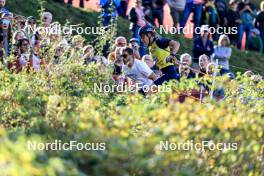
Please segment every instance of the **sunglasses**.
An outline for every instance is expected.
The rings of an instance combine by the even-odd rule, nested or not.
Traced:
[[[36,24],[36,22],[34,21],[30,21],[27,23],[32,24]]]
[[[154,60],[149,59],[145,59],[146,62],[152,62]]]
[[[9,25],[10,21],[6,19],[3,19],[2,22],[4,25]]]
[[[121,46],[123,46],[127,44],[125,43],[119,43],[116,45]]]

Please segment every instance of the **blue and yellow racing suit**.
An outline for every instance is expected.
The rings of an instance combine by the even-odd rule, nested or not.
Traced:
[[[166,81],[175,80],[179,80],[180,76],[177,71],[173,63],[165,61],[168,56],[170,56],[169,47],[170,39],[162,38],[156,38],[154,42],[150,45],[149,49],[150,53],[159,69],[161,70],[163,75],[161,77],[154,81],[155,86],[156,85],[160,85],[164,83]]]

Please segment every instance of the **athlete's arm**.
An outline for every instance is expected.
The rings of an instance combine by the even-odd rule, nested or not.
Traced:
[[[156,40],[156,44],[157,44],[159,48],[167,50],[166,49],[168,46],[170,49],[170,51],[169,51],[172,56],[176,55],[179,49],[180,45],[180,43],[174,40],[165,38],[160,38]]]

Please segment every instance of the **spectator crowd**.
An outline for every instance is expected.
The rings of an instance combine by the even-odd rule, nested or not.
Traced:
[[[113,67],[112,77],[116,84],[122,84],[125,82],[131,85],[137,84],[141,85],[139,90],[143,95],[156,92],[158,86],[172,80],[179,81],[183,79],[188,79],[226,75],[230,80],[234,78],[234,74],[230,70],[229,60],[232,54],[232,49],[230,46],[236,37],[225,35],[219,35],[217,45],[213,45],[212,37],[208,30],[209,24],[202,24],[202,13],[209,13],[206,9],[210,7],[217,15],[217,19],[223,19],[218,21],[216,25],[239,25],[242,30],[248,32],[249,39],[248,46],[254,48],[258,48],[256,40],[261,35],[263,40],[263,12],[255,13],[255,6],[247,0],[239,3],[234,0],[231,0],[232,9],[229,10],[227,5],[222,1],[209,1],[207,6],[202,2],[182,2],[181,0],[169,1],[175,25],[185,25],[187,17],[191,12],[198,13],[194,20],[196,26],[201,25],[201,34],[194,39],[192,54],[186,53],[179,55],[178,51],[181,47],[179,42],[174,40],[162,37],[156,33],[154,25],[155,18],[160,25],[163,21],[163,8],[165,1],[147,1],[135,0],[135,7],[130,10],[129,18],[132,23],[131,28],[133,35],[129,41],[124,37],[120,36],[116,38],[114,47],[107,57],[97,55],[93,45],[85,45],[85,39],[80,35],[71,36],[65,33],[48,33],[35,27],[53,28],[61,25],[59,22],[53,21],[53,14],[49,12],[43,12],[39,23],[37,23],[37,19],[32,16],[26,17],[12,13],[5,6],[5,0],[0,0],[1,26],[0,42],[1,44],[0,59],[2,64],[15,73],[19,73],[23,70],[29,72],[33,71],[37,72],[48,66],[55,66],[61,64],[67,64],[67,60],[80,63],[84,65],[88,65],[95,63]],[[108,25],[110,21],[106,11],[103,11],[103,24]],[[205,90],[210,91],[208,86],[198,83]],[[147,90],[143,89],[144,85],[153,88]],[[111,11],[111,15],[117,15],[118,12]],[[228,15],[231,16],[233,21],[228,20]],[[262,10],[264,10],[264,3],[262,3]],[[246,75],[253,75],[250,71]],[[237,8],[234,7],[234,3],[237,3]],[[101,4],[103,8],[107,4]],[[255,28],[252,20],[255,20]],[[234,20],[234,15],[238,17]],[[201,16],[198,20],[197,16]],[[258,43],[262,43],[260,39]]]
[[[116,12],[112,17],[118,14],[123,17],[128,18],[131,22],[131,31],[133,32],[133,36],[138,38],[140,41],[140,37],[137,34],[139,28],[145,25],[146,22],[158,27],[163,24],[164,18],[164,7],[167,2],[170,9],[170,14],[173,20],[173,25],[176,27],[184,28],[190,16],[191,20],[194,24],[194,28],[200,27],[204,25],[215,28],[221,27],[226,28],[235,28],[236,32],[234,33],[228,32],[228,36],[230,40],[230,43],[240,49],[242,49],[243,36],[246,35],[246,49],[257,51],[263,54],[264,32],[264,2],[261,2],[259,10],[256,5],[250,0],[230,0],[228,4],[226,0],[133,0],[135,5],[126,15],[129,0],[100,0],[100,5],[103,10],[106,21],[109,21],[111,15],[107,13],[111,3],[113,5]],[[216,34],[212,36],[213,41],[218,41],[220,35]],[[198,36],[194,29],[193,31],[195,39]],[[107,25],[110,23],[104,23]]]

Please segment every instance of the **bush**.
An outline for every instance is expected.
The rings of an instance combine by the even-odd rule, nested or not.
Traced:
[[[0,83],[1,141],[0,152],[2,157],[0,161],[0,167],[5,169],[3,174],[10,175],[79,175],[83,174],[92,175],[238,175],[263,175],[264,123],[263,119],[264,111],[264,84],[263,80],[258,80],[239,76],[234,80],[227,83],[225,78],[217,79],[218,85],[224,85],[226,92],[225,100],[218,102],[206,98],[203,103],[188,99],[183,103],[178,102],[178,91],[191,89],[192,82],[183,81],[179,84],[171,83],[171,91],[150,96],[146,98],[138,94],[130,93],[123,94],[94,92],[94,83],[113,84],[110,76],[111,68],[95,65],[86,67],[75,63],[71,63],[37,73],[25,74],[27,73],[13,74],[3,68],[0,72]],[[27,141],[51,142],[56,139],[66,142],[72,140],[80,142],[106,142],[106,151],[80,151],[76,150],[68,151],[50,151],[27,150]],[[181,150],[163,151],[159,150],[160,141],[166,141],[179,143],[188,141],[199,142],[207,140],[216,143],[237,143],[238,150],[211,151],[207,149],[203,152],[194,150],[187,151]]]

